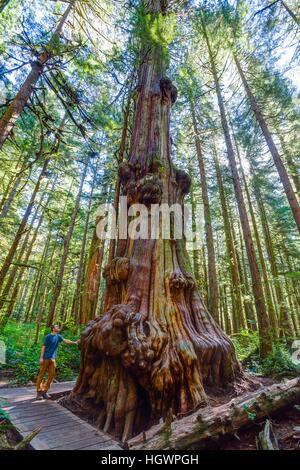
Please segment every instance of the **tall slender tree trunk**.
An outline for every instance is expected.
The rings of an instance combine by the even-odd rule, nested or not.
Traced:
[[[16,194],[16,193],[21,181],[21,175],[20,175],[18,176],[17,176],[13,183],[12,187],[9,192],[8,196],[3,204],[0,215],[0,219],[4,218],[6,217],[9,210],[12,202]]]
[[[45,160],[37,181],[29,203],[24,214],[21,222],[16,233],[14,240],[6,257],[0,271],[0,291],[2,287],[5,279],[5,278],[13,259],[21,239],[24,232],[29,218],[35,202],[36,197],[39,191],[40,187],[42,181],[48,166],[50,160],[47,158]]]
[[[270,321],[270,325],[272,328],[272,335],[277,338],[278,334],[278,325],[276,309],[275,308],[272,297],[272,293],[268,276],[267,266],[265,261],[261,239],[258,229],[257,224],[256,217],[247,181],[242,164],[237,144],[235,141],[236,145],[236,150],[238,157],[240,165],[240,170],[242,177],[245,192],[248,204],[252,225],[253,230],[257,248],[258,255],[260,263],[264,287],[266,302],[268,310],[268,314]]]
[[[34,283],[33,283],[31,300],[27,306],[26,313],[24,320],[25,323],[29,321],[29,317],[30,318],[34,317],[31,314],[31,308],[34,312],[38,299],[41,297],[40,290],[44,274],[42,269],[44,269],[47,256],[51,239],[52,231],[50,226],[50,230],[48,232],[41,259],[40,264],[41,270],[39,271]],[[40,312],[38,315],[38,319],[40,319]],[[42,322],[42,316],[41,319]],[[41,313],[41,308],[40,311]]]
[[[280,131],[281,130],[276,128],[276,132],[278,136],[282,150],[283,150],[287,165],[292,179],[294,183],[295,188],[298,195],[298,200],[300,197],[300,164],[299,160],[297,165],[296,159],[295,162],[287,147],[283,137],[280,132]]]
[[[237,331],[243,328],[247,328],[244,318],[243,311],[243,306],[241,292],[241,281],[240,279],[234,242],[232,237],[230,220],[222,176],[215,147],[213,153],[214,160],[219,194],[220,198],[224,228],[227,251],[231,278],[233,298],[232,299],[232,304],[233,312],[237,320]]]
[[[50,227],[48,232],[47,237],[40,264],[43,269],[39,271],[35,283],[33,287],[33,291],[34,295],[31,296],[29,304],[27,306],[26,316],[24,321],[26,322],[31,321],[34,317],[36,312],[43,310],[42,305],[45,296],[41,296],[41,292],[45,292],[51,289],[47,289],[47,282],[49,281],[49,277],[51,273],[51,269],[54,263],[53,259],[56,254],[56,251],[59,233],[59,227],[57,230],[54,237],[52,227],[50,222]],[[62,212],[60,214],[60,218],[63,219],[66,212],[68,199],[71,193],[74,182],[73,179],[70,185]],[[49,254],[50,243],[52,239],[54,239],[52,251],[51,249]],[[59,253],[57,256],[58,260],[60,257]],[[44,310],[43,313],[44,316]]]
[[[248,279],[248,275],[246,267],[246,262],[244,254],[244,249],[243,238],[240,229],[240,225],[238,226],[239,238],[238,242],[233,223],[232,225],[232,235],[234,243],[236,250],[236,255],[239,272],[241,283],[241,287],[243,298],[243,302],[246,315],[247,323],[250,324],[253,330],[257,330],[257,321],[254,309],[252,300],[251,289]],[[238,245],[241,249],[239,251]]]
[[[181,415],[205,402],[204,385],[223,386],[232,382],[242,372],[235,357],[233,345],[207,311],[200,298],[188,262],[188,257],[183,239],[165,239],[160,235],[158,239],[151,237],[149,231],[147,239],[139,238],[118,239],[115,258],[105,269],[107,287],[104,304],[105,314],[89,324],[81,339],[81,369],[73,393],[66,401],[70,407],[75,403],[85,405],[97,420],[97,425],[126,441],[130,436],[171,413]],[[185,172],[175,169],[171,162],[170,119],[170,109],[176,98],[176,89],[165,76],[164,57],[161,47],[143,35],[141,46],[143,59],[140,65],[129,160],[120,165],[119,174],[122,190],[130,207],[136,203],[144,204],[148,209],[154,204],[183,204],[184,196],[189,192],[190,178]],[[147,3],[148,12],[144,19],[150,31],[153,24],[169,20],[165,8],[168,3],[152,0]]]
[[[4,316],[1,318],[0,323],[1,325],[5,324],[10,316],[12,315],[14,306],[19,292],[20,286],[24,272],[25,266],[28,262],[31,253],[36,239],[43,220],[43,216],[40,216],[38,224],[34,232],[33,236],[27,249],[26,255],[23,261],[24,266],[20,267],[15,283],[14,287],[8,307]]]
[[[266,121],[259,107],[255,97],[251,90],[236,54],[233,54],[234,59],[252,110],[259,124],[273,159],[276,167],[285,192],[293,214],[297,227],[300,233],[300,206],[297,200],[296,195],[281,157],[270,132]]]
[[[92,200],[94,191],[95,181],[95,174],[92,183],[88,206],[87,209],[87,213],[82,240],[82,244],[81,247],[79,264],[76,282],[76,288],[75,295],[74,308],[73,312],[76,323],[80,323],[80,319],[82,315],[81,312],[81,306],[83,282],[84,268],[84,259],[86,248],[86,244],[88,228],[89,227],[90,215]]]
[[[105,240],[98,237],[96,227],[95,227],[90,247],[88,260],[85,274],[84,289],[82,301],[82,309],[80,321],[81,324],[85,324],[89,321],[95,318],[97,304],[98,300],[101,272],[104,254],[104,248]],[[96,219],[96,226],[98,222]]]
[[[197,248],[193,249],[193,268],[195,279],[200,293],[201,291],[201,297],[206,299],[205,282],[203,269],[202,258],[202,252],[201,247]],[[193,233],[196,233],[197,226],[196,221],[196,204],[195,197],[193,191],[193,187],[191,190],[191,194],[192,220],[192,227]]]
[[[9,4],[10,0],[0,0],[0,13],[2,13],[2,12],[8,4]]]
[[[199,168],[201,185],[202,197],[204,210],[205,228],[208,258],[208,308],[214,319],[219,323],[218,301],[218,290],[219,292],[215,252],[211,216],[211,212],[208,192],[206,172],[200,137],[200,135],[196,118],[194,104],[190,103],[194,134],[197,158]]]
[[[272,237],[269,228],[268,220],[267,216],[260,191],[260,189],[255,185],[254,192],[259,209],[260,216],[265,239],[267,252],[270,265],[271,271],[273,277],[276,296],[278,305],[279,313],[279,321],[280,327],[287,338],[292,338],[294,334],[291,323],[291,319],[285,302],[278,271]]]
[[[83,187],[84,182],[86,175],[88,167],[90,157],[89,155],[86,159],[82,173],[78,192],[76,198],[68,229],[64,242],[64,248],[58,272],[56,278],[56,282],[52,293],[52,297],[47,320],[47,326],[49,326],[53,323],[55,315],[55,311],[56,307],[60,294],[62,286],[64,273],[70,245],[75,223],[76,218],[78,213]]]
[[[27,231],[26,235],[24,239],[19,253],[18,254],[17,258],[16,263],[12,268],[9,273],[9,276],[0,297],[0,310],[2,309],[3,305],[5,302],[15,279],[19,266],[19,265],[22,261],[24,253],[25,253],[28,248],[28,243],[34,223],[37,218],[38,212],[38,206],[37,208],[34,215],[33,214],[32,220],[30,226]]]
[[[31,70],[16,96],[8,106],[0,120],[0,149],[10,134],[16,122],[26,105],[40,76],[43,72],[46,64],[53,55],[53,47],[62,33],[63,28],[73,7],[74,7],[75,1],[70,1],[70,2],[50,39],[48,46],[40,53],[37,59],[31,64]]]
[[[227,150],[227,154],[231,170],[236,198],[247,252],[251,274],[253,291],[255,302],[258,321],[260,341],[260,356],[265,358],[272,348],[269,327],[269,320],[267,314],[264,297],[261,277],[255,252],[250,226],[243,195],[235,157],[227,119],[217,71],[214,56],[203,19],[202,20],[202,27],[207,47],[211,65],[212,72],[216,90],[222,125]]]
[[[284,8],[294,21],[300,28],[300,17],[295,14],[287,4],[285,1],[281,0],[280,1]]]

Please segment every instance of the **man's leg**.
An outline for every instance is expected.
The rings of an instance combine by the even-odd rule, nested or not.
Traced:
[[[54,359],[50,359],[49,361],[48,372],[48,378],[45,384],[44,389],[44,393],[45,391],[46,395],[50,387],[55,376],[56,365],[56,361]]]
[[[40,367],[40,370],[38,375],[36,384],[37,394],[37,398],[41,398],[42,390],[42,382],[45,375],[49,366],[49,360],[44,360]]]

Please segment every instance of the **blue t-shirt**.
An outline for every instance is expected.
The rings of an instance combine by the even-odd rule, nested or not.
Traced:
[[[44,337],[43,344],[45,347],[45,349],[43,357],[45,359],[55,359],[57,350],[59,345],[63,340],[63,339],[62,335],[58,334],[54,335],[50,333]]]

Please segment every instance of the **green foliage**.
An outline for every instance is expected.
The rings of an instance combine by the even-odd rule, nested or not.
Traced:
[[[260,366],[260,370],[263,375],[269,375],[278,377],[285,375],[294,375],[299,374],[300,370],[300,366],[294,364],[291,359],[291,355],[287,348],[279,342],[273,344],[273,350],[271,354],[265,359],[261,362]]]
[[[254,421],[254,420],[256,417],[256,413],[249,410],[249,406],[244,404],[243,409],[247,414],[247,418],[248,416],[249,421]]]
[[[147,50],[147,48],[152,47],[159,53],[160,59],[165,60],[165,65],[168,66],[169,58],[169,46],[176,36],[177,30],[177,22],[175,14],[170,13],[167,15],[159,13],[148,13],[142,4],[140,7],[136,9],[133,21],[133,31],[140,45]]]
[[[238,358],[249,372],[260,374],[267,376],[279,377],[282,376],[297,375],[300,371],[300,367],[294,364],[291,358],[291,354],[287,347],[279,341],[273,343],[273,349],[271,354],[266,358],[262,360],[259,359],[259,338],[257,332],[253,332],[241,331],[241,332],[232,336],[231,338],[234,344]]]
[[[39,369],[39,360],[43,337],[42,333],[39,336],[39,340],[37,345],[34,344],[35,331],[35,325],[21,323],[9,322],[0,334],[0,340],[4,341],[7,347],[7,364],[2,366],[3,369],[12,369],[14,373],[14,383],[19,385],[26,384],[31,381],[35,382]],[[74,379],[78,372],[80,355],[77,346],[61,344],[57,354],[57,367],[56,380],[61,381]],[[76,338],[74,331],[69,329],[68,331],[64,331],[63,335],[67,338],[72,340]],[[41,328],[42,331],[45,329]]]
[[[248,330],[243,330],[236,334],[231,336],[231,340],[233,341],[236,351],[238,357],[240,361],[244,361],[258,351],[259,343],[259,337],[257,332],[247,331]]]

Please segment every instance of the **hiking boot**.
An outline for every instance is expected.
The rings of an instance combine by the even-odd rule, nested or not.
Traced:
[[[36,400],[41,400],[45,397],[43,397],[43,392],[41,391],[37,391]]]
[[[43,392],[43,395],[42,395],[44,399],[51,399],[50,395],[46,392]]]

